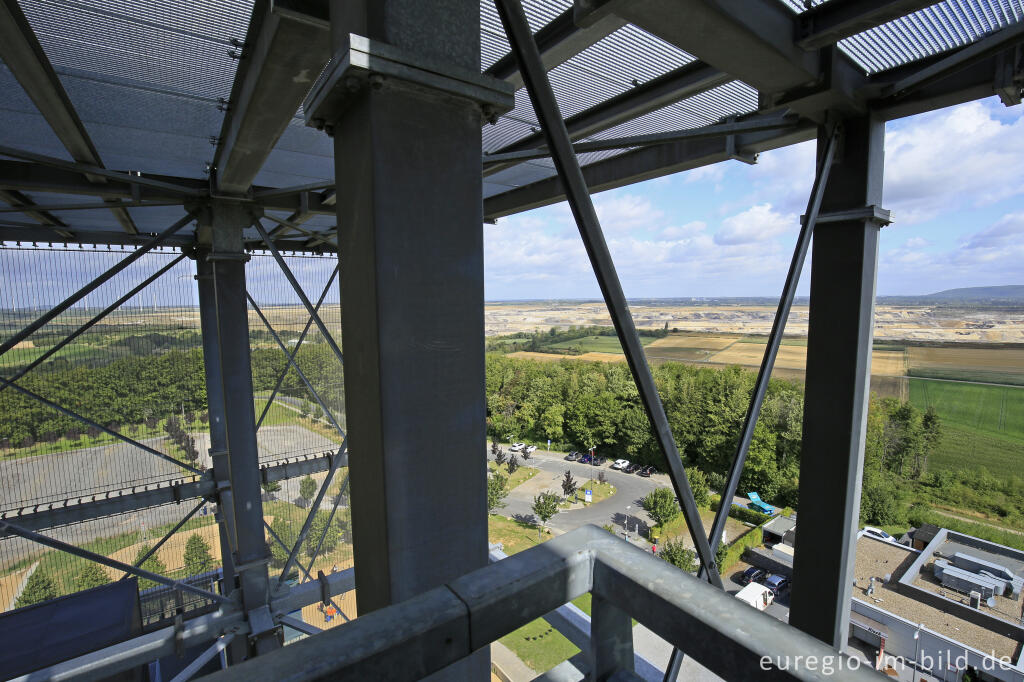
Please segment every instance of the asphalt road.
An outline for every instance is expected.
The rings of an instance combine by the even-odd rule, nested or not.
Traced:
[[[550,490],[561,494],[560,482],[566,470],[570,470],[578,483],[597,477],[599,471],[604,471],[607,481],[616,487],[616,495],[581,509],[561,511],[549,522],[550,526],[561,531],[568,531],[587,524],[604,525],[609,523],[623,530],[627,524],[635,536],[636,529],[644,530],[654,524],[640,505],[640,499],[656,488],[667,486],[667,477],[659,475],[649,478],[623,473],[610,468],[611,461],[599,467],[564,460],[564,453],[537,451],[527,460],[519,459],[522,465],[540,469],[538,476],[548,479]],[[506,501],[506,506],[499,512],[503,515],[531,522],[537,522],[532,507],[533,494],[518,494],[513,489]],[[487,457],[494,460],[488,448]]]

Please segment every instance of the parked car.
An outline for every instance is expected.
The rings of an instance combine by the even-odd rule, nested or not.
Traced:
[[[768,576],[768,572],[764,569],[756,566],[751,566],[743,572],[739,580],[739,583],[744,586],[754,582],[760,583],[763,580]]]
[[[612,469],[622,470],[629,466],[630,462],[624,459],[617,459],[611,466]]]
[[[592,464],[597,466],[601,466],[608,462],[606,458],[596,454],[592,456]]]
[[[774,596],[777,597],[790,589],[790,579],[784,576],[775,574],[771,574],[762,582],[766,587],[771,590]]]
[[[625,473],[631,474],[639,472],[643,467],[640,463],[632,463],[621,470]]]
[[[518,443],[513,443],[510,448],[510,452],[520,452],[526,447],[524,443],[520,442]]]
[[[536,451],[538,448],[534,445],[530,445],[525,447],[525,452],[528,456],[529,455]]]
[[[578,460],[579,462],[588,464],[592,462],[592,457],[589,453],[584,453],[579,456]]]
[[[861,531],[862,534],[882,541],[894,544],[898,544],[898,541],[891,535],[880,529],[872,527],[864,527]]]
[[[581,454],[577,451],[573,451],[566,455],[564,459],[567,461],[576,461],[581,458]]]
[[[643,467],[636,472],[643,477],[649,477],[657,471],[654,466],[647,465],[649,466]]]

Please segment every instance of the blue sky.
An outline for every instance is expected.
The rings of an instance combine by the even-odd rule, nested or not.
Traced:
[[[930,293],[950,288],[1024,283],[1024,237],[1024,107],[1005,108],[995,97],[887,124],[884,208],[892,210],[895,222],[881,232],[878,295]],[[755,166],[732,161],[596,194],[594,200],[627,297],[779,296],[814,173],[814,142],[764,153]],[[487,299],[598,298],[600,294],[566,203],[507,217],[485,228]],[[806,295],[809,270],[805,270],[800,293]]]

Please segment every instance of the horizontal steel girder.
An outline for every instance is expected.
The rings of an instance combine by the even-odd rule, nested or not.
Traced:
[[[0,520],[10,521],[25,529],[36,531],[78,523],[202,497],[212,497],[216,491],[211,471],[207,471],[200,477],[167,481],[19,508],[0,513]],[[261,468],[262,481],[266,483],[301,477],[327,471],[330,467],[330,457],[323,455],[309,455],[304,457],[290,458]],[[0,531],[0,539],[7,536],[6,532]]]

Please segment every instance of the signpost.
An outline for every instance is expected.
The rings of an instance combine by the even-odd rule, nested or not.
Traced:
[[[590,504],[593,500],[592,499],[592,489],[586,489],[585,492],[585,502]]]

